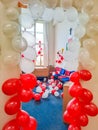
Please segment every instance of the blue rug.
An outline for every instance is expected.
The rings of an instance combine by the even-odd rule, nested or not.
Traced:
[[[68,125],[63,123],[62,116],[62,98],[60,97],[56,97],[52,95],[51,95],[46,99],[41,99],[41,101],[37,102],[33,100],[31,100],[31,101],[27,103],[23,103],[22,105],[22,109],[28,112],[31,116],[35,117],[38,123],[38,125],[37,130],[66,130],[68,129]]]

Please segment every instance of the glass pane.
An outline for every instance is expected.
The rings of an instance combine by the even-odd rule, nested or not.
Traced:
[[[38,32],[43,33],[43,23],[36,23],[36,32],[38,33],[40,33]]]
[[[41,43],[45,43],[44,42],[43,34],[38,34],[37,32],[36,37],[36,43],[40,43],[38,42],[41,41]]]
[[[39,45],[37,43],[36,48],[37,55],[36,62],[36,66],[43,66],[44,64],[44,45],[41,45],[42,50],[41,51]],[[38,52],[40,51],[41,53]]]

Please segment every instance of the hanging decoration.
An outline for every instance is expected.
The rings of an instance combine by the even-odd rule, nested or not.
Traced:
[[[63,48],[57,52],[57,56],[56,63],[61,64],[64,60],[63,51],[65,50]]]

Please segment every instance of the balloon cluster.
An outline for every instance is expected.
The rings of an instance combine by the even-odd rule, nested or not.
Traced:
[[[41,41],[39,41],[38,46],[39,47],[38,52],[37,51],[38,56],[43,56],[42,52],[42,48]]]
[[[5,95],[10,96],[11,96],[5,104],[4,109],[5,113],[9,115],[13,115],[16,114],[16,118],[11,120],[5,124],[2,130],[7,130],[12,128],[14,130],[28,130],[26,129],[33,130],[31,129],[36,130],[37,126],[37,122],[35,118],[30,116],[29,115],[26,111],[22,110],[21,109],[21,102],[27,102],[31,100],[33,96],[32,88],[33,90],[37,83],[37,81],[35,75],[31,74],[21,74],[19,79],[17,78],[11,78],[5,81],[2,86],[2,90]]]
[[[57,52],[57,56],[56,63],[60,64],[64,61],[63,50],[63,48],[61,52],[61,50]]]
[[[36,101],[40,101],[41,99],[45,99],[49,98],[50,95],[52,95],[56,97],[62,97],[62,92],[63,84],[58,80],[54,80],[51,76],[50,79],[49,78],[47,82],[43,82],[38,80],[37,82],[38,84],[35,89],[34,92],[34,96],[35,94],[34,99]],[[39,97],[38,99],[36,98]]]
[[[96,105],[92,102],[93,98],[93,95],[91,91],[83,87],[82,86],[80,82],[80,80],[88,81],[89,80],[92,78],[92,73],[91,75],[90,71],[86,70],[81,70],[77,72],[75,72],[70,76],[70,80],[74,83],[69,87],[69,94],[73,97],[72,100],[70,100],[63,115],[64,122],[69,124],[68,130],[72,130],[74,129],[81,130],[81,127],[83,127],[87,126],[88,122],[89,121],[88,116],[94,116],[98,115],[98,109]]]

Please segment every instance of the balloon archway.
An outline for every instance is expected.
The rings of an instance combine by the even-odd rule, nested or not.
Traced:
[[[87,35],[88,37],[87,39],[83,40],[83,44],[81,48],[80,47],[79,60],[83,68],[87,69],[87,68],[91,69],[95,67],[95,63],[90,57],[89,50],[90,46],[91,48],[96,45],[96,41],[95,43],[94,38],[98,33],[98,30],[97,30],[94,22],[89,22],[89,13],[91,9],[92,9],[94,5],[93,0],[90,0],[89,3],[87,1],[83,0],[83,2],[77,1],[73,2],[74,7],[72,7],[72,1],[68,5],[68,0],[62,2],[66,2],[60,7],[56,7],[57,3],[57,0],[51,1],[46,0],[46,1],[42,0],[42,2],[38,0],[34,0],[32,3],[32,0],[26,1],[28,0],[19,0],[18,3],[18,7],[28,9],[29,11],[28,19],[30,20],[28,24],[24,24],[22,21],[21,24],[27,28],[32,26],[34,21],[35,19],[36,21],[39,17],[41,18],[47,22],[53,21],[54,25],[63,21],[64,19],[64,15],[66,14],[68,20],[71,22],[75,21],[78,17],[79,23],[74,34],[77,39],[77,44],[80,43],[80,39]],[[7,95],[7,96],[11,96],[9,100],[5,103],[4,109],[7,115],[12,115],[16,114],[16,117],[8,122],[4,125],[3,130],[8,130],[9,128],[13,128],[13,130],[19,130],[23,128],[25,130],[29,129],[30,130],[36,130],[37,126],[37,122],[35,118],[31,117],[28,113],[22,110],[21,109],[21,102],[27,102],[31,100],[34,95],[33,96],[32,90],[36,85],[36,77],[32,74],[21,74],[19,78],[12,78],[7,80],[3,83],[2,88],[3,93]],[[85,81],[89,80],[91,78],[91,74],[89,71],[85,70],[81,70],[78,72],[76,72],[71,75],[70,79],[74,84],[69,88],[69,92],[70,94],[73,98],[69,103],[67,107],[67,111],[65,111],[63,116],[65,121],[69,123],[70,124],[68,130],[76,129],[81,130],[81,126],[86,126],[88,123],[88,119],[87,115],[92,116],[96,116],[98,113],[98,109],[96,105],[92,102],[93,97],[92,93],[88,90],[82,87],[79,81],[81,79]],[[26,37],[20,37],[20,29],[19,25],[17,21],[19,16],[19,12],[18,12],[17,8],[10,5],[16,4],[17,7],[17,2],[12,2],[14,1],[7,2],[7,0],[2,0],[2,4],[7,7],[5,13],[6,11],[6,17],[9,19],[3,25],[2,30],[3,34],[9,39],[11,40],[13,51],[6,51],[2,56],[3,63],[7,65],[15,66],[19,64],[21,58],[20,53],[27,50],[31,50],[28,46],[28,41],[24,38]],[[22,63],[30,64],[31,68],[30,70],[26,70],[26,73],[31,73],[31,69],[33,72],[34,68],[33,62],[29,61],[27,56],[27,60],[23,59]],[[72,44],[68,46],[68,48],[71,52],[73,47],[74,41],[72,41]],[[20,16],[20,21],[24,19],[25,19],[24,16]],[[32,16],[34,20],[31,19],[31,15]],[[67,4],[67,7],[63,6]],[[89,23],[87,27],[86,28],[87,23]],[[24,66],[20,65],[20,68]],[[79,10],[80,12],[77,11]],[[59,13],[60,15],[57,14]]]

